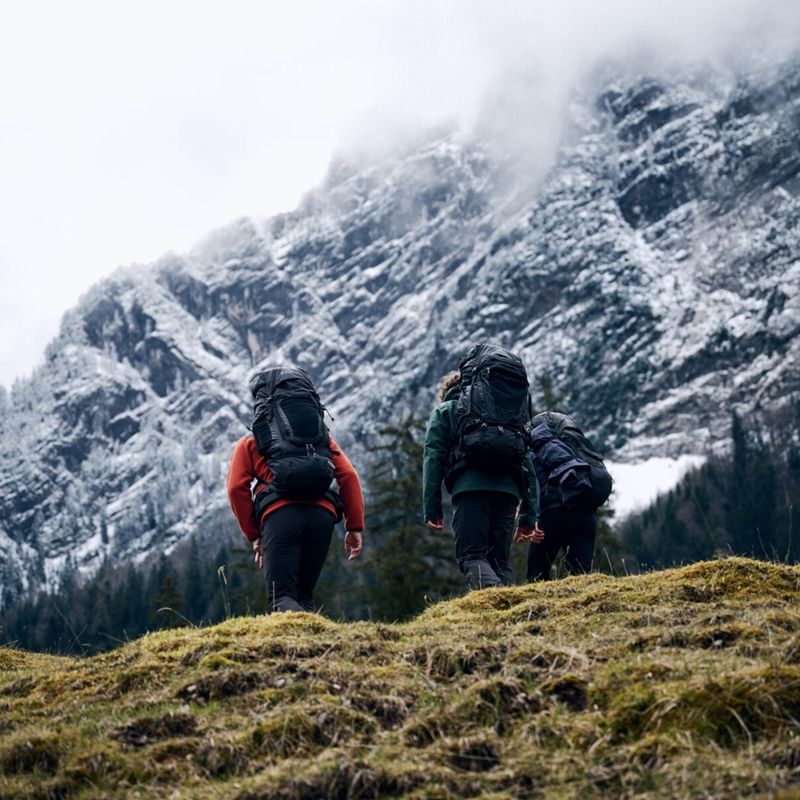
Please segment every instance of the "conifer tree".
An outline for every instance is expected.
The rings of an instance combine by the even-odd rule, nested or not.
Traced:
[[[567,397],[567,393],[556,388],[551,379],[547,374],[541,374],[536,376],[535,381],[539,389],[539,394],[534,403],[534,414],[546,411],[552,411],[563,412],[563,407]]]
[[[127,571],[121,589],[121,594],[124,599],[123,605],[125,609],[124,622],[116,634],[120,638],[124,639],[135,638],[148,630],[149,618],[148,602],[145,593],[145,583],[142,575],[138,567],[131,565]]]
[[[323,614],[337,620],[351,620],[368,619],[370,599],[365,575],[369,570],[370,558],[369,554],[375,545],[372,531],[368,530],[366,535],[364,563],[349,563],[343,549],[343,530],[340,524],[334,530],[331,546],[321,575],[314,593],[317,606]]]
[[[197,624],[201,622],[206,609],[208,593],[205,583],[200,561],[200,555],[196,536],[191,538],[188,558],[184,574],[183,589],[183,594],[185,601],[186,616],[193,622]]]
[[[254,562],[253,551],[248,547],[234,547],[230,549],[226,566],[227,584],[232,614],[237,615],[266,614],[268,604],[266,586],[263,574]]]
[[[399,425],[387,426],[379,431],[381,442],[369,450],[374,458],[369,478],[369,512],[367,520],[371,548],[368,558],[370,581],[367,594],[371,614],[374,618],[388,620],[406,619],[423,610],[427,602],[449,596],[461,590],[464,582],[455,566],[452,541],[445,533],[431,531],[424,526],[422,516],[422,469],[424,422],[410,414]]]
[[[182,599],[178,590],[176,573],[174,567],[167,559],[162,557],[161,561],[151,574],[150,589],[149,593],[150,597],[149,603],[151,609],[150,618],[157,627],[162,628],[178,627],[185,624],[183,618]]]
[[[593,569],[602,572],[609,571],[615,574],[622,569],[622,560],[626,554],[626,550],[613,525],[613,521],[615,513],[613,507],[605,505],[598,508],[596,514],[596,540]]]

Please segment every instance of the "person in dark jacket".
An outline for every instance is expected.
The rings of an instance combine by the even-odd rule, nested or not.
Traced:
[[[259,452],[253,434],[240,439],[232,453],[227,480],[228,495],[231,507],[244,536],[253,544],[256,563],[262,568],[266,582],[270,609],[274,611],[314,611],[313,592],[327,555],[338,513],[330,498],[326,495],[317,500],[298,500],[279,498],[267,505],[257,520],[255,513],[255,497],[250,487],[256,481],[256,492],[266,491],[273,479],[269,464]],[[343,508],[346,533],[343,545],[350,561],[361,553],[364,522],[364,503],[358,473],[331,436],[330,447],[335,479]]]
[[[444,481],[452,497],[454,508],[453,527],[455,539],[457,564],[473,589],[514,584],[514,576],[509,561],[510,545],[513,537],[515,541],[539,541],[542,533],[534,528],[536,507],[535,482],[531,477],[528,493],[524,491],[525,481],[519,469],[501,473],[492,473],[476,468],[467,467],[452,475],[446,474],[451,453],[456,444],[456,411],[460,388],[460,375],[456,371],[445,378],[440,389],[439,402],[430,416],[425,437],[423,468],[424,516],[427,526],[436,531],[444,530],[444,517],[442,503],[442,485]],[[516,529],[515,522],[520,504],[521,511]]]
[[[549,417],[561,417],[565,415],[544,412],[536,417],[531,435],[534,470],[538,483],[539,515],[536,526],[545,533],[542,540],[530,542],[527,557],[527,577],[528,581],[549,580],[552,576],[552,567],[561,550],[565,552],[565,567],[568,574],[583,574],[591,572],[596,538],[596,510],[580,502],[589,481],[585,463],[576,457],[576,453],[553,433],[549,424]]]

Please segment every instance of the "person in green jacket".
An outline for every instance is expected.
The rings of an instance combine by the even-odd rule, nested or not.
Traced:
[[[526,454],[524,466],[531,478],[527,481],[521,469],[512,469],[504,473],[492,473],[473,467],[467,467],[448,474],[450,455],[456,444],[456,413],[460,388],[460,373],[456,372],[445,377],[439,392],[439,403],[431,414],[426,431],[423,464],[424,518],[428,527],[437,531],[444,530],[444,516],[442,504],[442,482],[451,495],[454,507],[453,525],[457,562],[472,589],[514,584],[515,579],[508,559],[512,537],[517,542],[540,542],[545,536],[535,523],[537,506],[536,487],[530,453]],[[516,531],[514,527],[519,505],[520,511]]]

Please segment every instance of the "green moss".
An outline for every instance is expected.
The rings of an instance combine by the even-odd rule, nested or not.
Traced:
[[[223,652],[211,653],[202,657],[199,662],[200,669],[212,671],[227,667],[233,666],[236,662],[229,657],[229,651]]]
[[[2,647],[0,650],[0,671],[10,672],[17,669],[25,663],[24,656],[18,652],[6,647]]]
[[[341,624],[309,614],[238,618],[211,628],[163,631],[93,659],[67,659],[0,649],[0,796],[7,797],[157,798],[458,797],[730,797],[791,791],[800,763],[800,638],[800,569],[742,559],[725,559],[634,577],[584,576],[557,582],[483,591],[432,607],[405,625]]]
[[[656,729],[675,727],[693,730],[702,736],[709,737],[723,746],[731,746],[744,739],[749,740],[786,729],[796,729],[800,715],[800,669],[793,666],[772,666],[721,676],[698,685],[689,685],[666,706],[656,709],[653,715],[653,722]]]

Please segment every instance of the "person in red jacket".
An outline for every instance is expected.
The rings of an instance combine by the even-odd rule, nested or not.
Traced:
[[[330,436],[329,441],[334,477],[338,486],[338,495],[329,491],[318,499],[303,500],[277,496],[266,504],[260,493],[270,491],[274,477],[267,460],[259,453],[254,435],[248,435],[238,441],[231,457],[227,481],[228,495],[231,507],[244,536],[253,544],[255,559],[264,572],[270,607],[274,611],[314,611],[313,591],[321,572],[330,546],[334,526],[342,511],[345,524],[344,547],[350,561],[361,554],[364,522],[364,502],[358,474],[349,460]]]

